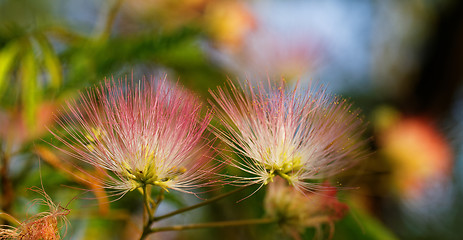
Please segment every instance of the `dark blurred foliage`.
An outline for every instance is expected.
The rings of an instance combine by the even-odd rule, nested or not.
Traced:
[[[448,118],[456,101],[460,96],[460,89],[463,79],[463,70],[460,63],[463,62],[463,47],[461,44],[463,41],[463,3],[460,1],[455,1],[447,7],[439,11],[435,26],[431,33],[423,51],[423,55],[414,85],[403,101],[404,108],[411,113],[416,114],[424,114],[436,119]]]

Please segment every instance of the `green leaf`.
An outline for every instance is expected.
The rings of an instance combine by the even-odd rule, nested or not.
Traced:
[[[64,62],[68,62],[67,75],[65,86],[63,88],[69,89],[82,87],[83,83],[100,81],[105,76],[114,74],[116,78],[130,73],[134,66],[140,64],[151,67],[153,66],[166,68],[169,73],[172,69],[174,74],[169,74],[169,78],[174,81],[178,80],[188,88],[196,91],[202,95],[209,96],[207,88],[213,88],[223,83],[226,79],[225,74],[221,71],[220,66],[216,65],[206,55],[197,40],[201,35],[197,29],[185,28],[174,32],[164,33],[151,32],[137,35],[113,37],[104,42],[83,41],[60,54],[60,59]],[[150,76],[151,72],[143,72],[148,76]],[[81,81],[86,78],[87,82]],[[142,76],[134,76],[137,78]]]
[[[14,61],[19,51],[20,47],[18,43],[14,42],[10,43],[2,49],[0,51],[0,95],[1,97],[8,84],[8,74],[14,66]]]
[[[50,84],[52,88],[59,88],[62,82],[62,71],[61,64],[57,56],[47,38],[42,34],[37,34],[36,39],[40,46],[41,50],[43,54],[43,58],[45,67],[50,77]]]
[[[27,125],[30,129],[34,128],[37,113],[37,109],[39,104],[41,92],[40,89],[40,85],[38,84],[37,63],[33,53],[32,48],[26,52],[24,56],[20,67],[21,85],[21,95],[24,112],[24,115]]]
[[[336,224],[334,235],[334,240],[352,239],[365,240],[399,240],[384,224],[382,224],[379,220],[363,209],[355,204],[349,203],[349,213],[346,217]]]

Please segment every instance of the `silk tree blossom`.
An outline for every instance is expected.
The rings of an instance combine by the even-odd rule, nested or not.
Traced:
[[[272,181],[274,177],[278,175],[285,179],[295,188],[308,190],[318,188],[318,183],[323,179],[337,174],[352,166],[365,156],[364,149],[365,141],[361,140],[361,135],[364,130],[363,123],[358,110],[352,110],[352,106],[344,99],[327,94],[325,89],[312,87],[305,91],[297,87],[288,90],[283,79],[279,85],[269,82],[266,89],[261,85],[254,87],[249,83],[244,87],[237,87],[230,82],[231,91],[218,88],[218,92],[211,92],[219,108],[219,115],[225,130],[215,129],[219,138],[232,147],[237,154],[241,156],[242,161],[231,161],[234,166],[253,176],[247,177],[234,177],[236,183],[259,184],[266,184]]]
[[[47,206],[49,211],[39,213],[22,222],[20,222],[13,217],[10,217],[19,225],[18,227],[6,226],[7,225],[0,226],[0,240],[18,239],[33,240],[33,239],[54,240],[61,240],[60,231],[64,226],[64,232],[66,232],[68,221],[66,217],[70,212],[70,210],[54,203],[51,199],[45,192],[43,189],[35,188],[30,189],[42,195],[43,199],[37,199],[33,201],[33,203]]]
[[[334,222],[342,219],[348,213],[348,206],[344,203],[340,202],[336,197],[337,190],[328,183],[324,183],[324,190],[315,193],[303,192],[298,191],[292,187],[288,186],[282,178],[276,177],[274,182],[270,184],[265,197],[264,205],[267,215],[278,219],[278,222],[283,232],[291,236],[295,239],[302,239],[301,234],[309,227],[316,229],[316,239],[323,239],[322,225],[329,225],[329,239],[332,239],[334,232]]]
[[[173,189],[184,192],[188,192],[207,184],[206,179],[214,169],[206,155],[209,149],[204,133],[211,119],[211,112],[207,111],[205,116],[201,118],[201,105],[196,97],[175,85],[169,83],[166,79],[160,80],[152,79],[152,81],[143,80],[137,83],[119,80],[117,84],[108,80],[95,89],[81,94],[80,102],[67,102],[71,113],[58,123],[64,129],[68,136],[64,137],[54,133],[57,138],[67,146],[70,150],[61,149],[72,156],[96,167],[105,169],[109,172],[103,182],[103,187],[114,190],[118,193],[124,193],[150,185],[158,186],[165,190]]]

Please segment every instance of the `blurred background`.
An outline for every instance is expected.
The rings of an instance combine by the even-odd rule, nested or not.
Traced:
[[[228,78],[235,81],[279,80],[282,76],[289,82],[307,86],[310,81],[327,86],[330,92],[348,98],[361,109],[369,123],[367,137],[371,136],[371,157],[338,181],[351,189],[339,192],[341,201],[348,203],[351,212],[335,225],[334,239],[462,239],[463,202],[463,130],[463,0],[395,0],[385,1],[363,0],[342,1],[288,0],[249,1],[227,0],[41,0],[0,0],[0,144],[1,210],[23,219],[38,209],[27,202],[37,197],[29,188],[43,183],[44,189],[55,201],[65,205],[77,196],[69,205],[71,211],[66,239],[136,239],[141,225],[142,205],[138,193],[134,192],[108,205],[108,197],[96,187],[69,173],[73,171],[70,157],[60,153],[49,144],[59,145],[46,128],[58,128],[53,119],[64,113],[63,106],[67,100],[78,97],[80,91],[98,84],[106,77],[123,78],[132,74],[136,78],[167,75],[193,91],[205,101],[209,96],[208,90],[224,84]],[[263,191],[246,200],[236,204],[248,192],[166,222],[178,223],[257,217],[263,216]],[[264,226],[214,230],[199,230],[157,235],[159,239],[244,239],[279,239],[284,236],[276,230]],[[170,193],[162,212],[201,201],[194,197]],[[303,239],[313,239],[313,230],[308,229]],[[90,193],[81,196],[82,189],[91,189]]]

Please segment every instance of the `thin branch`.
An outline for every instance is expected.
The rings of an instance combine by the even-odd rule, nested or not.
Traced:
[[[175,215],[188,211],[198,208],[211,203],[222,199],[233,194],[241,191],[251,185],[247,185],[247,186],[242,187],[212,198],[204,201],[200,203],[187,207],[179,209],[170,213],[166,214],[156,217],[153,218],[153,221],[158,221]]]
[[[178,231],[190,229],[207,228],[217,228],[224,227],[241,226],[250,225],[265,224],[276,223],[278,219],[272,218],[263,218],[261,219],[253,219],[239,220],[229,221],[215,222],[203,223],[184,225],[176,225],[163,227],[153,228],[151,229],[151,233],[159,232],[164,231]]]
[[[162,188],[161,190],[154,201],[151,198],[151,192],[149,187],[145,184],[142,188],[142,192],[144,200],[144,203],[147,214],[147,218],[146,223],[143,228],[143,232],[140,238],[140,240],[142,240],[146,238],[151,232],[151,225],[153,224],[154,220],[154,216],[158,206],[164,198],[164,191]],[[152,206],[149,205],[151,204]]]

